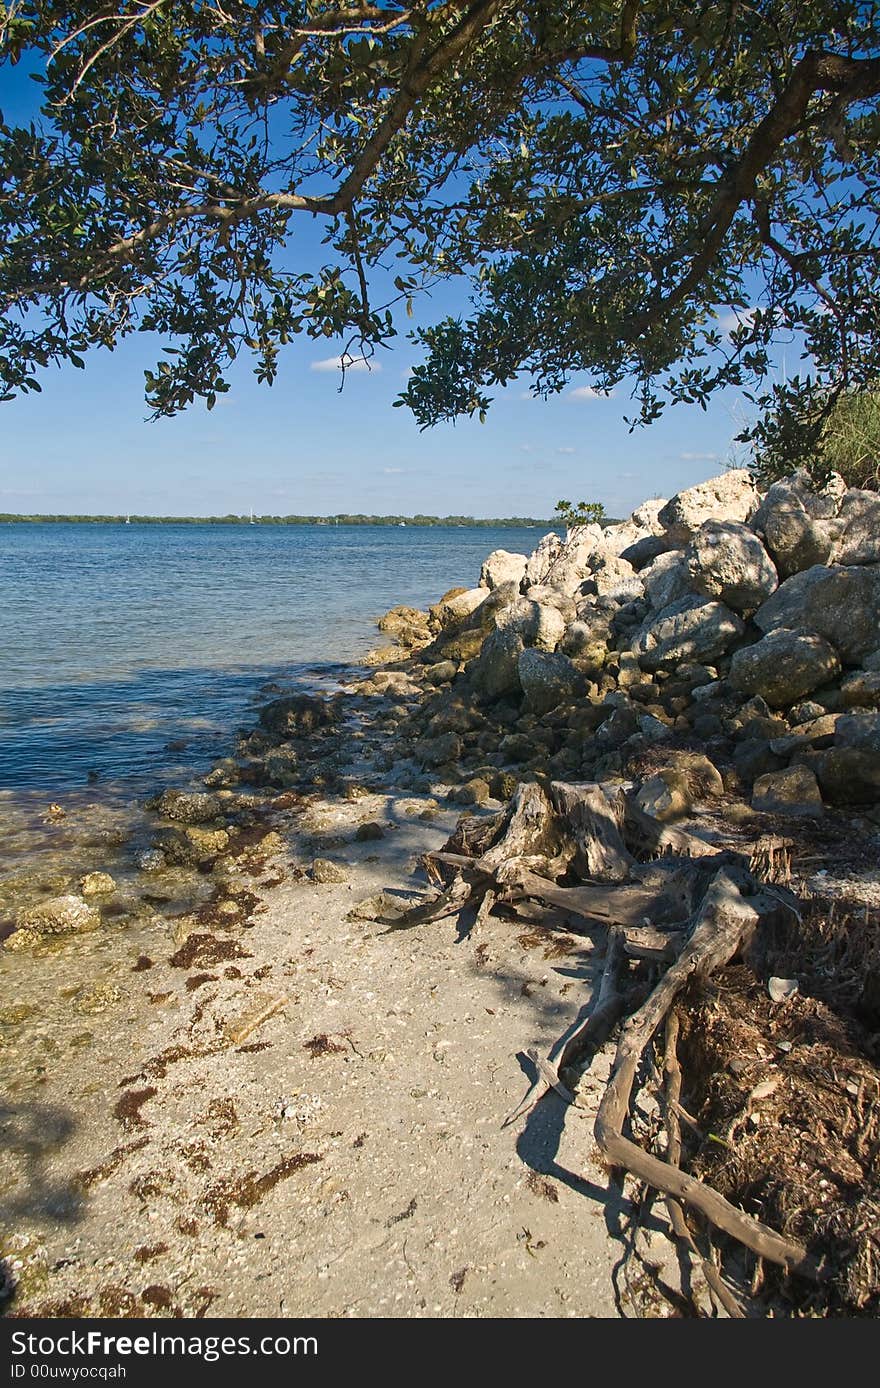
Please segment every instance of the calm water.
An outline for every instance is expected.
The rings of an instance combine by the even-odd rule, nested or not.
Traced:
[[[128,794],[201,767],[230,748],[234,728],[246,722],[261,685],[269,679],[328,679],[378,641],[375,619],[395,603],[425,606],[454,584],[474,585],[483,558],[497,547],[528,553],[540,539],[541,530],[367,527],[165,526],[46,524],[0,525],[0,790],[43,796],[86,786],[89,771],[99,773],[99,784]]]

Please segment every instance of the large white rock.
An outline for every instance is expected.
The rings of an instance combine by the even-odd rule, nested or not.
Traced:
[[[760,696],[772,707],[790,707],[840,673],[840,662],[834,647],[823,637],[812,632],[778,628],[753,645],[739,649],[733,654],[728,678],[731,685],[742,692]]]
[[[660,510],[658,518],[671,540],[685,545],[703,523],[709,520],[746,522],[758,506],[759,495],[751,474],[745,469],[732,469],[726,473],[678,493]]]
[[[835,520],[845,485],[835,474],[824,488],[815,489],[808,475],[800,471],[771,485],[750,522],[751,528],[762,537],[780,577],[784,579],[818,564],[828,563],[832,559],[838,528]]]
[[[852,565],[878,562],[880,558],[880,497],[877,493],[858,489],[851,489],[846,492],[841,501],[836,523],[837,535],[832,556],[835,563],[843,565]]]
[[[504,582],[514,581],[518,585],[523,581],[528,560],[526,556],[500,549],[492,552],[482,564],[478,586],[492,590]]]
[[[880,564],[829,568],[818,565],[787,579],[753,616],[756,624],[765,634],[781,628],[802,629],[821,635],[836,647],[845,663],[856,664],[865,656],[877,648],[880,625]]]
[[[778,587],[778,573],[757,535],[746,526],[731,522],[708,521],[694,535],[685,554],[693,590],[706,596],[719,599],[735,611],[747,616],[756,610]]]
[[[554,651],[561,641],[565,631],[565,618],[558,609],[535,602],[524,596],[505,607],[496,615],[495,621],[497,630],[514,632],[526,647],[536,647],[548,651]]]
[[[740,618],[722,603],[708,601],[698,596],[689,596],[651,616],[636,636],[633,647],[643,669],[653,672],[659,669],[673,669],[684,662],[712,663],[725,653],[744,632],[744,625]]]
[[[640,573],[645,595],[652,608],[659,611],[682,599],[692,592],[690,573],[685,556],[681,551],[671,550],[659,555]]]

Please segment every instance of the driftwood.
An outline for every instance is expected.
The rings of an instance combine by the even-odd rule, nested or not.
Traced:
[[[637,1069],[644,1052],[679,993],[692,978],[704,980],[717,968],[727,963],[750,942],[759,921],[758,913],[744,898],[728,874],[721,871],[708,891],[700,917],[683,951],[641,1007],[623,1026],[612,1073],[598,1110],[594,1130],[598,1148],[611,1166],[623,1167],[659,1191],[698,1211],[714,1226],[733,1236],[755,1253],[802,1275],[816,1278],[818,1269],[803,1247],[784,1238],[736,1208],[714,1190],[640,1148],[623,1134]]]
[[[599,1149],[610,1166],[625,1169],[666,1197],[674,1233],[701,1265],[713,1295],[729,1316],[742,1316],[742,1309],[714,1266],[700,1254],[685,1215],[689,1210],[757,1255],[814,1280],[820,1274],[805,1248],[760,1223],[680,1168],[681,1077],[675,1052],[676,1022],[668,1022],[687,984],[698,985],[738,955],[745,955],[759,922],[792,908],[793,898],[756,880],[748,870],[748,856],[725,851],[684,830],[657,822],[618,788],[550,782],[548,791],[536,783],[520,784],[507,810],[490,818],[464,817],[444,849],[425,857],[430,878],[449,884],[432,899],[407,913],[402,925],[436,920],[467,907],[476,908],[478,922],[524,901],[548,908],[537,923],[550,928],[576,920],[608,932],[604,967],[590,1015],[566,1041],[556,1067],[530,1053],[538,1076],[524,1104],[551,1087],[570,1102],[581,1062],[602,1045],[631,1006],[630,959],[660,973],[647,997],[622,1024],[613,1069],[598,1110],[594,1132]],[[667,1146],[666,1160],[642,1148],[627,1135],[630,1102],[641,1062],[666,1024]]]

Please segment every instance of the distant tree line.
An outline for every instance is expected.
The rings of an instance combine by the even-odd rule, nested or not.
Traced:
[[[50,522],[104,524],[120,524],[130,520],[130,524],[245,525],[360,525],[373,526],[446,527],[474,528],[481,527],[548,527],[557,523],[548,519],[527,517],[479,518],[457,515],[441,517],[425,515],[407,516],[403,515],[375,516],[360,514],[340,514],[332,516],[298,515],[269,515],[255,516],[232,514],[205,517],[134,515],[86,515],[22,514],[0,513],[0,523],[45,523]]]

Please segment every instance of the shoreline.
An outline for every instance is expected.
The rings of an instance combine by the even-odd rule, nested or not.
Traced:
[[[645,602],[640,569],[604,551],[586,526],[566,542],[548,535],[529,559],[496,551],[484,565],[482,588],[450,590],[427,612],[397,607],[377,623],[384,638],[346,688],[329,698],[281,694],[197,792],[165,792],[156,883],[176,863],[205,887],[199,903],[174,911],[160,893],[144,926],[30,940],[3,960],[23,987],[24,1013],[0,1017],[7,1041],[31,1069],[12,1097],[26,1177],[0,1198],[19,1226],[0,1252],[20,1290],[12,1310],[50,1315],[659,1316],[678,1314],[649,1278],[622,1296],[613,1279],[625,1228],[638,1228],[626,1256],[673,1279],[678,1257],[661,1205],[651,1226],[639,1228],[640,1186],[609,1183],[592,1133],[614,1050],[598,1045],[567,1099],[542,1091],[534,1057],[553,1056],[589,1014],[594,986],[609,960],[606,924],[564,904],[591,882],[545,847],[523,860],[539,889],[494,893],[468,913],[437,853],[445,848],[467,873],[468,842],[504,834],[523,788],[539,803],[556,782],[587,782],[632,804],[657,841],[760,871],[784,901],[802,899],[755,976],[729,969],[722,988],[695,1000],[703,1021],[687,1034],[682,1064],[719,1078],[727,1118],[711,1085],[688,1099],[698,1127],[736,1132],[739,1169],[710,1149],[692,1154],[695,1172],[710,1183],[729,1173],[735,1202],[766,1167],[768,1153],[824,1230],[829,1208],[785,1105],[797,1102],[806,1141],[826,1112],[855,1103],[877,1074],[859,1017],[869,994],[829,992],[820,962],[831,938],[854,957],[856,934],[880,930],[875,809],[761,800],[763,778],[807,796],[806,766],[827,784],[848,715],[815,704],[792,710],[731,686],[731,666],[762,643],[707,599]],[[708,619],[714,654],[656,663],[649,639],[670,612]],[[639,546],[667,588],[683,551],[634,516],[624,553]],[[841,1112],[823,1154],[824,1170],[851,1170],[859,1155],[845,1134],[859,1131]],[[759,1314],[798,1315],[803,1290],[769,1278]],[[664,1099],[640,1090],[630,1115],[635,1135],[650,1144]],[[662,953],[654,939],[629,968],[636,992],[649,986]],[[854,1291],[835,1273],[834,1294],[856,1309],[872,1294],[870,1258]],[[853,659],[817,692],[830,704],[864,675]],[[657,886],[677,866],[654,847],[634,879]],[[845,1064],[852,1090],[825,1092],[816,1076]],[[688,1296],[702,1315],[714,1301],[696,1266]],[[776,1011],[767,972],[789,983],[796,968],[800,981]],[[734,519],[731,545],[755,534]],[[587,587],[580,610],[564,589]]]

